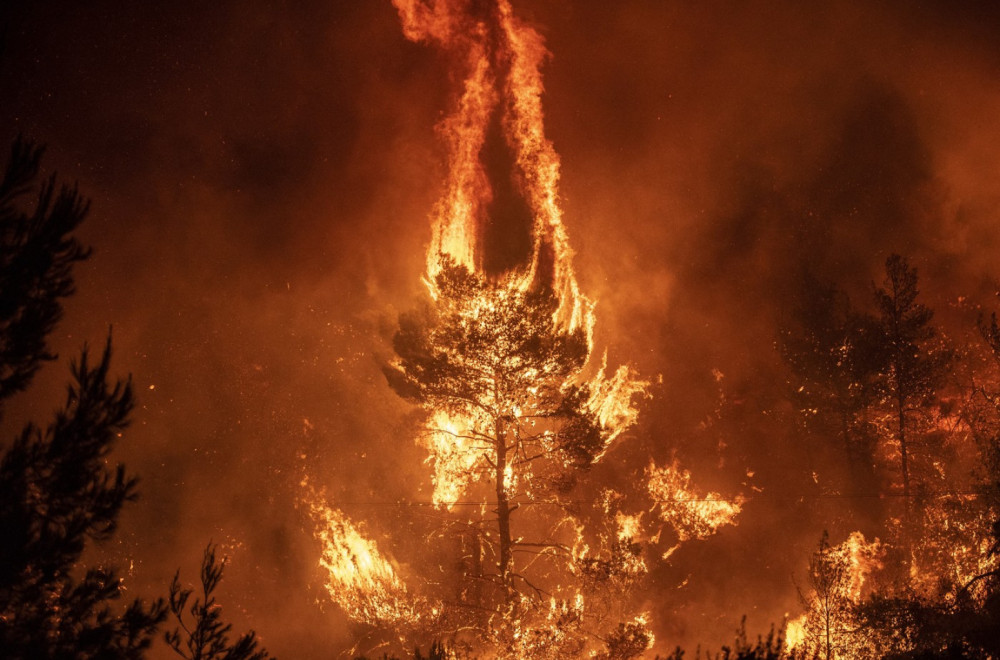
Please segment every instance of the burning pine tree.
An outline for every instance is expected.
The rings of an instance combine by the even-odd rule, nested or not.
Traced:
[[[493,632],[503,647],[516,643],[522,653],[533,633],[521,627],[540,607],[557,612],[572,629],[584,615],[578,579],[599,576],[591,586],[607,586],[611,577],[628,579],[646,571],[636,546],[617,553],[606,547],[607,558],[596,559],[587,552],[579,503],[587,493],[576,487],[577,475],[600,459],[632,415],[631,396],[643,386],[623,372],[619,383],[609,388],[600,373],[592,383],[584,377],[591,349],[584,331],[560,329],[554,318],[559,302],[549,290],[522,289],[514,277],[497,283],[446,260],[434,281],[434,301],[430,306],[401,318],[394,344],[399,360],[386,372],[395,391],[426,409],[430,421],[423,438],[434,468],[434,503],[447,511],[464,498],[484,503],[483,513],[466,518],[461,526],[466,558],[459,603],[466,606],[460,618],[465,625],[471,619]],[[615,403],[621,412],[602,422],[607,395],[625,397]],[[538,639],[537,644],[571,644],[570,640]]]
[[[652,463],[634,493],[620,493],[590,482],[591,467],[609,455],[614,441],[637,420],[636,402],[648,388],[627,365],[610,372],[593,345],[594,303],[579,290],[558,198],[559,159],[543,131],[541,65],[547,54],[539,33],[513,15],[509,0],[491,2],[395,0],[407,38],[439,44],[449,55],[463,84],[453,112],[439,126],[449,150],[449,177],[434,213],[425,279],[429,298],[413,312],[402,315],[392,344],[397,357],[383,369],[393,390],[424,410],[426,423],[418,441],[428,454],[437,524],[423,536],[429,543],[455,548],[460,561],[434,568],[435,578],[409,576],[368,537],[365,528],[316,496],[311,497],[331,596],[354,622],[408,645],[423,637],[448,638],[485,657],[546,658],[581,656],[628,658],[641,654],[653,644],[646,616],[635,609],[629,592],[647,572],[643,543],[658,544],[664,525],[673,527],[676,541],[706,537],[738,515],[741,501],[725,502],[721,496],[698,497],[689,490],[690,475],[676,464],[661,469]]]

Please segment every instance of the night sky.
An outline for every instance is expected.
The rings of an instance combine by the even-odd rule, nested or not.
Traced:
[[[45,367],[29,393],[13,401],[2,424],[5,439],[29,417],[43,423],[62,399],[70,360],[85,342],[101,344],[112,327],[117,373],[132,376],[140,405],[114,456],[140,477],[141,500],[127,508],[115,539],[92,553],[124,568],[128,595],[163,596],[176,569],[193,581],[206,543],[216,541],[231,558],[219,600],[236,631],[255,628],[270,652],[284,658],[328,658],[351,643],[351,628],[323,591],[316,542],[300,501],[304,477],[381,535],[420,509],[397,504],[428,499],[428,469],[413,439],[415,412],[391,392],[380,372],[397,315],[419,299],[431,210],[444,182],[444,150],[433,128],[448,109],[453,86],[443,54],[405,39],[390,0],[57,3],[40,0],[0,8],[0,136],[7,145],[19,132],[48,146],[43,165],[92,200],[91,213],[78,235],[95,253],[77,269],[77,289],[52,340],[61,360]],[[843,501],[811,498],[811,473],[824,456],[773,423],[785,380],[773,340],[804,270],[837,282],[864,306],[890,252],[906,254],[918,268],[927,302],[956,342],[973,325],[978,304],[991,305],[1000,247],[1000,9],[988,2],[720,2],[536,0],[513,3],[545,35],[552,57],[546,67],[546,129],[563,161],[563,206],[582,288],[598,300],[597,344],[658,383],[612,481],[677,453],[704,489],[753,496],[740,522],[655,571],[649,606],[661,646],[727,643],[744,613],[752,633],[799,611],[792,575],[802,571],[823,528],[843,537],[852,522]]]

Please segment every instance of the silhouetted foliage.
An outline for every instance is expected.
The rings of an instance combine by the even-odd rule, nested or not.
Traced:
[[[65,405],[45,432],[29,424],[6,451],[0,463],[0,610],[0,645],[10,657],[38,658],[61,657],[139,657],[165,612],[161,601],[147,607],[135,600],[120,617],[113,614],[109,604],[121,597],[120,582],[113,569],[89,568],[79,581],[73,577],[88,539],[103,540],[113,535],[122,506],[135,497],[136,478],[126,476],[123,465],[110,470],[105,462],[116,437],[126,426],[133,403],[130,383],[119,381],[110,386],[107,380],[111,356],[110,339],[97,366],[90,366],[87,349],[72,370],[74,379]]]
[[[908,649],[904,652],[888,653],[884,657],[902,660],[961,658],[987,659],[1000,657],[1000,568],[991,568],[955,587],[953,596],[910,594],[892,596],[876,595],[866,600],[856,611],[860,627],[876,630],[888,641],[887,647]],[[994,512],[991,543],[986,554],[995,560],[1000,557],[1000,515]],[[1000,480],[991,488],[1000,489]]]
[[[908,499],[911,494],[910,475],[910,453],[914,418],[919,417],[923,408],[932,402],[952,360],[952,353],[935,342],[939,333],[930,323],[934,312],[916,300],[919,294],[917,270],[902,256],[893,253],[885,262],[886,276],[881,288],[876,289],[875,295],[879,313],[879,320],[885,343],[885,362],[887,367],[882,379],[885,396],[895,418],[894,438],[899,448],[903,496]]]
[[[697,650],[692,660],[818,660],[818,653],[807,654],[799,651],[788,651],[784,650],[785,642],[782,633],[772,627],[767,636],[758,636],[755,642],[749,641],[745,628],[745,616],[736,632],[736,638],[733,646],[722,646],[721,651],[714,653]],[[657,656],[657,660],[684,660],[686,652],[679,648],[667,656]]]
[[[619,623],[618,628],[611,633],[605,640],[605,649],[592,656],[596,660],[627,660],[640,656],[648,649],[652,642],[652,635],[645,625],[634,623]]]
[[[869,410],[878,400],[878,377],[884,366],[880,347],[882,334],[874,318],[853,308],[846,294],[808,274],[803,280],[797,303],[792,311],[791,322],[779,331],[779,351],[795,377],[790,395],[795,402],[806,427],[819,433],[839,437],[850,468],[855,492],[872,493],[876,491],[874,468],[874,439]]]
[[[75,188],[61,187],[57,194],[55,175],[41,183],[34,209],[26,212],[18,207],[18,202],[33,191],[44,149],[19,137],[13,142],[10,158],[0,184],[0,401],[25,388],[43,361],[55,359],[48,349],[47,338],[62,315],[61,300],[74,291],[72,269],[74,264],[88,256],[89,252],[71,234],[85,217],[89,206]]]
[[[451,660],[456,657],[454,653],[450,647],[440,641],[434,641],[431,645],[426,656],[422,654],[419,648],[414,648],[412,660]],[[390,656],[384,653],[380,660],[403,660],[397,656]],[[358,656],[354,660],[368,660],[365,656]]]
[[[145,606],[139,599],[115,611],[123,590],[114,568],[84,568],[79,564],[88,540],[106,540],[114,533],[122,506],[136,497],[136,478],[126,475],[123,465],[111,466],[108,459],[115,441],[128,424],[133,402],[130,381],[109,381],[111,345],[110,337],[98,363],[92,365],[87,348],[72,368],[72,380],[64,406],[45,430],[29,423],[0,456],[0,648],[4,658],[141,658],[166,610],[161,600]],[[13,203],[29,192],[38,171],[42,150],[18,138],[0,188],[0,402],[27,387],[42,361],[53,359],[45,341],[61,315],[60,299],[73,292],[72,265],[89,254],[70,234],[85,216],[88,204],[66,187],[54,198],[55,180],[51,177],[42,186],[36,210],[29,215],[16,210]]]
[[[178,654],[188,660],[268,660],[272,658],[259,644],[254,631],[242,635],[233,642],[228,638],[233,625],[224,623],[221,618],[221,608],[216,601],[214,593],[222,577],[226,561],[217,561],[214,545],[209,544],[205,551],[201,568],[201,593],[187,606],[195,590],[181,588],[179,570],[170,585],[169,604],[170,611],[179,627],[165,633],[166,643]]]

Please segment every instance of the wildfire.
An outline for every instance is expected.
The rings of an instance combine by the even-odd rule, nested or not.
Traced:
[[[808,614],[803,614],[796,618],[786,622],[784,636],[785,649],[789,651],[803,647],[807,638],[806,626],[808,622]]]
[[[691,539],[704,539],[713,534],[721,527],[728,524],[736,524],[736,518],[741,511],[744,500],[743,496],[727,499],[717,493],[698,494],[690,488],[691,477],[690,472],[680,467],[676,460],[670,465],[661,468],[651,463],[646,471],[648,490],[659,511],[660,518],[674,527],[680,541]]]
[[[878,538],[869,543],[861,532],[854,532],[841,544],[833,547],[828,544],[825,535],[810,563],[809,576],[811,591],[801,595],[807,610],[802,616],[787,623],[785,638],[786,649],[809,653],[822,651],[825,658],[843,657],[847,658],[864,657],[864,652],[870,649],[872,643],[855,619],[855,609],[861,602],[866,581],[872,573],[882,567],[881,558],[883,547]]]
[[[634,616],[626,592],[648,572],[642,549],[642,515],[630,515],[605,507],[598,531],[584,533],[589,514],[581,513],[575,475],[601,460],[638,417],[637,402],[650,387],[629,365],[609,370],[606,355],[594,350],[595,303],[580,291],[559,200],[559,158],[544,132],[541,65],[548,55],[540,34],[513,14],[510,0],[394,0],[408,39],[435,43],[448,53],[461,83],[452,112],[437,126],[447,147],[448,171],[442,195],[433,210],[424,278],[432,304],[401,318],[393,344],[397,358],[383,369],[392,388],[427,411],[427,426],[418,439],[432,469],[433,501],[443,522],[429,537],[458,534],[460,553],[451,578],[460,583],[455,599],[441,595],[438,606],[414,597],[374,545],[337,510],[315,505],[330,595],[352,620],[399,629],[419,625],[451,640],[473,638],[475,646],[488,645],[487,658],[635,657],[653,645],[645,615]],[[485,234],[496,189],[483,154],[498,133],[513,163],[512,182],[530,212],[529,243],[520,262],[499,269],[489,263]],[[687,514],[671,514],[671,505],[659,504],[663,520],[682,520],[682,538],[701,538],[737,516],[742,501],[694,502],[688,490],[689,475],[674,468],[649,473],[654,500],[685,499]],[[444,580],[423,582],[416,591],[429,593]],[[454,507],[463,498],[482,504],[474,509]],[[672,470],[681,476],[671,487],[666,475]]]
[[[366,539],[354,525],[337,509],[313,503],[310,510],[317,523],[315,535],[322,545],[320,564],[327,572],[326,588],[331,597],[351,619],[373,625],[413,625],[421,619],[416,600],[410,596],[389,561],[382,556],[373,541]]]
[[[465,80],[454,112],[438,126],[448,146],[449,173],[443,196],[432,213],[432,237],[427,256],[427,281],[431,287],[446,257],[476,273],[482,267],[479,237],[492,196],[491,185],[480,157],[490,122],[498,112],[504,136],[515,157],[515,177],[533,214],[532,253],[529,265],[513,277],[522,290],[539,283],[551,287],[561,302],[554,313],[560,325],[570,332],[583,328],[589,335],[594,323],[593,304],[580,290],[571,264],[572,254],[559,203],[560,159],[545,135],[541,97],[543,90],[541,65],[548,56],[541,34],[514,16],[509,0],[484,3],[478,12],[461,0],[395,0],[406,36],[411,40],[435,42],[453,54]]]
[[[486,449],[482,440],[471,435],[470,429],[475,427],[466,420],[457,420],[444,411],[437,411],[432,417],[423,440],[429,454],[427,460],[433,467],[432,481],[434,486],[432,501],[437,506],[451,509],[462,496],[470,485],[480,477]]]
[[[611,430],[605,446],[605,451],[617,437],[637,421],[638,411],[634,404],[635,395],[647,396],[648,381],[640,380],[628,365],[621,365],[612,377],[606,379],[605,375],[607,356],[604,354],[601,367],[589,383],[591,395],[587,403],[588,407],[595,413],[603,426]]]
[[[985,513],[974,495],[946,495],[934,499],[921,511],[923,534],[911,548],[910,567],[910,585],[916,592],[933,595],[945,585],[945,597],[952,598],[959,589],[972,582],[975,577],[997,569],[997,556],[990,554],[989,549],[993,542],[991,523],[996,517],[988,506]],[[972,591],[972,596],[983,597],[982,584]]]

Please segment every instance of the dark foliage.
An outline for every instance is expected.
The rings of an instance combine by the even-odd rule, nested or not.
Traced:
[[[893,253],[885,262],[886,276],[882,287],[876,289],[875,296],[879,312],[879,321],[884,339],[885,362],[887,366],[881,381],[886,401],[892,409],[895,417],[894,435],[899,447],[903,494],[907,499],[911,493],[910,454],[913,437],[914,419],[922,409],[933,401],[953,359],[953,353],[938,342],[938,331],[930,324],[934,312],[916,300],[919,295],[917,270],[902,256]]]
[[[869,494],[877,492],[877,481],[874,471],[875,434],[868,411],[879,399],[878,377],[884,367],[883,336],[875,318],[853,308],[847,296],[832,285],[807,275],[803,280],[797,301],[788,323],[779,330],[778,349],[793,375],[789,397],[796,405],[806,429],[821,436],[838,437],[849,466],[853,492]]]
[[[634,623],[619,623],[618,628],[611,633],[605,640],[605,649],[592,656],[597,660],[628,660],[642,655],[649,648],[653,637],[646,626]]]
[[[456,656],[446,644],[439,642],[434,642],[430,647],[426,656],[422,654],[419,648],[414,648],[412,660],[450,660]],[[390,656],[384,653],[380,660],[403,660],[396,656]],[[368,660],[365,656],[358,656],[354,660]]]
[[[110,606],[121,597],[120,581],[113,569],[89,568],[79,580],[74,577],[87,541],[108,539],[114,532],[122,505],[135,498],[136,478],[127,476],[121,464],[112,469],[105,463],[116,438],[127,425],[133,401],[129,382],[108,383],[111,352],[109,341],[98,364],[91,366],[86,348],[73,370],[73,380],[64,407],[45,431],[29,424],[6,451],[0,461],[0,603],[0,646],[10,658],[139,658],[165,614],[162,601],[147,606],[136,600],[119,616]]]
[[[232,643],[229,638],[232,627],[221,620],[221,608],[216,601],[214,593],[222,577],[226,561],[217,561],[214,545],[209,544],[205,551],[201,568],[201,594],[188,606],[188,602],[194,593],[194,589],[185,589],[180,586],[179,570],[170,587],[169,608],[179,627],[165,633],[166,643],[178,654],[188,660],[269,660],[273,658],[259,644],[254,631],[242,635]]]
[[[904,653],[890,654],[885,657],[902,660],[966,658],[983,659],[1000,657],[1000,569],[994,568],[976,576],[957,588],[953,598],[945,599],[914,595],[892,596],[875,596],[865,601],[857,611],[862,627],[880,631],[884,636],[905,642],[904,647],[911,649]],[[992,542],[987,552],[990,558],[1000,558],[1000,517],[996,517],[992,527]],[[1000,489],[1000,480],[991,488]]]
[[[772,627],[766,637],[758,636],[755,642],[749,641],[745,628],[745,616],[736,633],[734,646],[723,646],[720,652],[703,652],[699,649],[695,654],[694,660],[818,660],[819,654],[805,654],[797,652],[786,653],[783,649],[784,645],[783,635]],[[657,655],[657,660],[683,660],[686,654],[684,650],[679,648],[671,654],[663,657]]]
[[[582,368],[589,352],[583,332],[568,333],[560,330],[552,319],[558,302],[550,293],[512,290],[496,285],[458,265],[447,261],[435,281],[440,295],[433,307],[401,315],[393,345],[399,361],[384,369],[389,384],[400,396],[450,412],[484,414],[501,422],[510,417],[512,407],[531,409],[533,419],[559,419],[562,423],[554,434],[547,435],[548,449],[582,467],[588,466],[602,447],[601,431],[583,406],[590,392],[583,386],[567,386],[567,380]]]
[[[109,381],[111,347],[110,338],[98,362],[92,365],[86,347],[73,369],[65,405],[45,430],[29,423],[4,451],[0,460],[0,644],[4,658],[141,658],[165,612],[163,602],[120,604],[121,582],[113,568],[82,568],[81,558],[88,541],[106,540],[114,533],[122,506],[136,497],[136,478],[126,475],[124,466],[109,464],[108,455],[127,424],[134,403],[129,381]],[[43,361],[54,359],[47,347],[47,337],[61,316],[61,299],[73,292],[72,265],[89,254],[71,234],[87,214],[88,204],[72,189],[63,187],[57,195],[54,177],[43,182],[34,212],[24,214],[15,204],[30,191],[39,171],[42,149],[22,139],[17,139],[0,186],[0,403],[27,387]]]
[[[57,193],[54,175],[41,184],[34,209],[26,212],[17,206],[21,199],[32,193],[39,170],[43,149],[20,137],[13,142],[10,158],[0,184],[0,402],[26,388],[42,363],[55,357],[48,349],[47,338],[62,315],[61,300],[74,291],[72,269],[74,264],[88,256],[89,252],[71,234],[86,216],[89,205],[74,188],[62,186]]]

